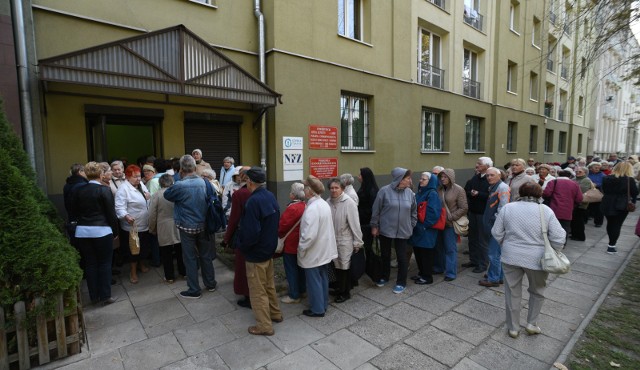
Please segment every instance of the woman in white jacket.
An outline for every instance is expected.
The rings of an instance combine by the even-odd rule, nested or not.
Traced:
[[[306,178],[304,191],[308,202],[300,222],[300,239],[298,249],[298,265],[305,270],[306,285],[310,309],[304,310],[303,314],[310,317],[324,317],[328,304],[328,277],[327,264],[338,257],[337,248],[330,206],[320,197],[324,192],[324,186],[316,177],[311,175]]]

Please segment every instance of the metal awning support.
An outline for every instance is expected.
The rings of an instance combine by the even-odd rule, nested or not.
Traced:
[[[173,27],[46,59],[40,61],[40,80],[161,93],[230,101],[250,104],[256,110],[276,106],[281,95],[271,89],[264,83],[254,77],[213,47],[182,25]]]

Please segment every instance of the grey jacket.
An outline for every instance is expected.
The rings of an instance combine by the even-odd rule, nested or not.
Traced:
[[[401,190],[397,188],[407,170],[401,167],[397,167],[392,170],[391,174],[393,179],[390,184],[382,187],[379,191],[374,202],[372,209],[371,228],[379,228],[379,234],[390,238],[405,239],[409,239],[413,233],[413,229],[417,222],[417,205],[415,199],[415,195],[409,187]]]

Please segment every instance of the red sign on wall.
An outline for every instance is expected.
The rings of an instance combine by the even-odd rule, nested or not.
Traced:
[[[310,174],[320,179],[332,178],[338,176],[338,158],[310,158]]]
[[[338,140],[337,127],[331,126],[309,125],[309,149],[337,149],[337,144]]]

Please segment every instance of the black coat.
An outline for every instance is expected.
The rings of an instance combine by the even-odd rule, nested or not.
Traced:
[[[626,206],[630,197],[632,202],[635,203],[638,195],[638,189],[634,179],[629,177],[623,176],[618,178],[612,175],[604,177],[602,184],[602,190],[604,195],[600,206],[602,211],[605,216],[615,216],[627,213]]]
[[[490,186],[485,176],[481,176],[480,174],[476,174],[467,182],[464,189],[467,197],[467,201],[470,212],[477,214],[484,214],[485,209],[489,195],[489,188]],[[475,196],[471,196],[471,190],[475,190],[479,193]]]
[[[119,221],[116,215],[113,195],[109,187],[93,183],[89,183],[76,189],[73,195],[72,202],[72,211],[77,217],[78,226],[107,226],[111,227],[114,237],[118,237],[119,225]]]

